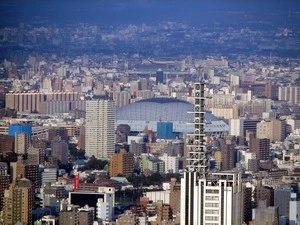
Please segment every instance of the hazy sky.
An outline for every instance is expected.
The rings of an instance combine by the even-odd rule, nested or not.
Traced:
[[[0,24],[2,27],[8,25],[16,25],[21,22],[46,21],[50,23],[89,22],[100,24],[141,23],[155,23],[163,21],[173,21],[196,25],[205,24],[222,23],[226,24],[235,23],[246,21],[255,21],[260,20],[282,25],[291,25],[298,26],[300,19],[300,0],[216,0],[163,0],[159,1],[149,0],[90,0],[82,1],[76,0],[72,1],[68,0],[45,0],[41,1],[23,0],[2,0],[0,3]]]

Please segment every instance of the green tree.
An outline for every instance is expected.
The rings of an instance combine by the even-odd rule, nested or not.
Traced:
[[[86,170],[95,170],[93,169],[99,170],[103,170],[104,168],[108,163],[108,161],[104,160],[102,160],[98,159],[93,156],[88,160],[88,161],[84,168]]]

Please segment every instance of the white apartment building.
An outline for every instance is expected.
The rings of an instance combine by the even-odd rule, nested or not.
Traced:
[[[299,104],[300,102],[300,87],[294,86],[287,86],[285,87],[279,87],[279,92],[278,96],[279,100],[283,100],[293,104]]]
[[[230,119],[229,122],[229,135],[234,136],[243,136],[244,134],[244,119]]]
[[[296,193],[291,193],[290,207],[289,216],[289,224],[292,225],[298,225],[300,222],[299,213],[300,215],[300,202],[298,198]]]
[[[106,221],[110,221],[113,219],[114,215],[115,197],[115,189],[110,187],[99,187],[98,190],[98,192],[104,194],[104,198],[102,199],[98,199],[97,203],[96,212],[97,218]]]
[[[42,184],[51,183],[55,183],[57,180],[57,169],[55,166],[54,168],[50,167],[51,168],[44,168],[44,171],[42,173]]]
[[[186,172],[181,181],[181,206],[180,225],[201,225],[199,224],[207,225],[241,225],[243,221],[242,192],[242,182],[240,173],[232,172],[227,172],[213,173],[209,174],[207,178],[198,180],[196,172]]]
[[[85,147],[86,155],[90,157],[93,155],[97,158],[107,158],[114,153],[114,148],[115,136],[114,132],[116,116],[115,104],[114,101],[106,100],[91,100],[86,102],[86,119]]]
[[[165,173],[178,173],[179,169],[178,170],[179,164],[178,166],[179,162],[179,158],[176,156],[168,156],[168,154],[164,154],[164,155],[159,157],[159,159],[165,162]]]

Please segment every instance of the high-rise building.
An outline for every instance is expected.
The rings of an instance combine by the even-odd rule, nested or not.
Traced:
[[[13,172],[14,173],[13,178],[14,181],[18,179],[18,177],[23,177],[30,180],[32,183],[33,190],[40,188],[40,176],[39,165],[34,165],[28,164],[24,162],[23,161],[21,156],[19,156],[15,168]]]
[[[160,83],[163,84],[165,83],[164,74],[162,70],[160,69],[156,71],[156,85]]]
[[[276,142],[277,141],[282,142],[286,136],[286,125],[285,121],[280,120],[276,119],[271,119],[273,120],[264,120],[257,124],[257,130],[256,137],[260,139],[266,138]]]
[[[298,86],[293,86],[289,85],[291,86],[279,87],[279,89],[278,96],[279,100],[287,101],[292,104],[299,104],[300,102],[300,87]]]
[[[56,157],[60,162],[64,164],[68,162],[68,144],[64,141],[59,138],[55,139],[51,142],[51,150],[52,156]]]
[[[271,224],[273,225],[277,225],[279,224],[278,221],[279,221],[277,207],[267,205],[266,201],[259,201],[258,207],[255,210],[255,224],[263,225],[267,225]]]
[[[259,201],[265,201],[266,205],[269,206],[274,206],[274,188],[267,186],[262,185],[262,184],[263,183],[259,182],[256,187],[255,190],[254,199],[256,203],[259,203]]]
[[[171,122],[158,122],[157,125],[157,138],[160,139],[173,139],[175,136],[173,132],[173,123]]]
[[[262,120],[256,119],[246,119],[245,121],[244,119],[243,130],[243,135],[245,136],[247,131],[250,132],[256,133],[257,126],[257,122],[258,123]]]
[[[300,201],[298,195],[297,197],[297,193],[291,193],[290,203],[289,208],[290,208],[289,215],[289,225],[298,225],[300,222],[299,213],[300,215]]]
[[[4,203],[4,196],[5,190],[9,188],[10,181],[10,177],[7,175],[0,175],[0,211],[2,211]]]
[[[248,224],[248,222],[252,220],[252,188],[250,187],[243,186],[243,221]]]
[[[39,148],[29,147],[28,151],[28,155],[27,160],[28,158],[28,164],[37,165],[43,165],[45,162],[45,149],[43,148]]]
[[[8,167],[7,163],[3,162],[0,162],[0,211],[2,211],[3,206],[4,192],[6,188],[7,190],[9,186],[9,182],[10,178],[8,174],[7,176]]]
[[[168,173],[178,173],[179,171],[179,157],[175,156],[171,156],[165,153],[163,155],[158,158],[163,161],[165,164],[165,171],[166,175]]]
[[[221,145],[222,158],[221,163],[221,170],[230,170],[234,168],[235,167],[234,162],[234,144],[231,136],[227,136],[225,140],[222,140]]]
[[[274,85],[270,83],[267,83],[265,86],[265,96],[270,99],[275,100],[277,97],[278,92],[278,88]]]
[[[15,141],[15,137],[10,136],[6,135],[0,135],[0,153],[14,152]]]
[[[8,166],[6,162],[0,162],[0,176],[3,176],[7,175],[8,170]]]
[[[48,141],[51,142],[55,139],[57,139],[57,137],[60,137],[61,140],[68,141],[68,137],[67,130],[63,127],[57,127],[53,128],[50,128],[48,131]]]
[[[181,186],[181,220],[180,224],[190,224],[197,225],[211,223],[215,224],[234,225],[242,224],[243,220],[242,193],[242,185],[241,174],[236,172],[229,172],[211,173],[205,178],[197,179],[196,173],[191,172],[189,173],[185,173]],[[188,214],[185,212],[191,212]]]
[[[31,137],[32,131],[32,126],[29,124],[13,124],[8,127],[8,135],[11,136],[16,136],[16,134],[21,133],[25,133],[29,134],[30,138]]]
[[[164,204],[162,200],[158,200],[156,204],[156,208],[157,220],[158,223],[164,221],[170,221],[174,218],[173,217],[172,209],[169,204]]]
[[[114,141],[115,134],[114,130],[115,126],[116,113],[115,109],[115,105],[113,101],[105,100],[92,100],[90,101],[86,101],[86,124],[85,135],[86,133],[85,147],[86,155],[90,157],[93,155],[97,158],[107,158],[115,152],[114,145],[115,139]]]
[[[32,198],[33,200],[32,191],[32,186],[31,181],[25,178],[21,178],[17,179],[16,183],[10,184],[8,190],[5,190],[4,196],[3,217],[5,225],[13,225],[18,222],[22,222],[26,224],[32,224],[32,211],[33,205]]]
[[[15,136],[15,153],[20,154],[26,154],[28,150],[30,143],[30,134],[26,133],[16,133]]]
[[[290,206],[291,194],[292,192],[290,188],[286,188],[288,189],[278,189],[274,191],[274,206],[278,207],[278,212],[279,216],[282,216],[289,217]]]
[[[188,150],[187,157],[188,170],[184,174],[184,176],[181,180],[181,191],[180,224],[183,225],[219,224],[230,225],[239,225],[243,223],[242,196],[242,183],[241,174],[236,172],[210,173],[208,170],[208,159],[206,150],[204,128],[205,124],[204,117],[204,105],[205,101],[204,92],[204,84],[203,79],[199,82],[195,83],[195,89],[194,128],[194,132],[191,136],[191,140],[187,146]]]
[[[41,181],[42,185],[44,184],[51,183],[55,183],[57,180],[57,168],[53,167],[45,167],[42,173],[41,174]]]
[[[254,137],[250,138],[250,142],[249,146],[250,152],[255,153],[256,153],[257,159],[260,160],[269,160],[270,156],[270,139],[263,139],[253,138]]]
[[[119,174],[121,174],[127,177],[128,176],[129,176],[133,173],[134,165],[134,157],[133,153],[128,152],[128,154],[125,149],[121,149],[120,152],[121,153],[116,153],[110,156],[110,176],[116,176]]]
[[[230,126],[229,134],[233,136],[244,136],[244,119],[230,119],[229,122],[229,128]]]
[[[176,182],[176,178],[171,178],[170,185],[170,204],[173,214],[174,215],[175,215],[180,212],[180,183]]]

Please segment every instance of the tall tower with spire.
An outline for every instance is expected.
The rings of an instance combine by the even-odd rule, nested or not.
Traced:
[[[208,162],[206,153],[205,134],[204,129],[205,123],[204,110],[205,102],[204,85],[204,81],[203,77],[199,73],[199,81],[194,84],[194,100],[195,104],[193,113],[194,115],[194,122],[193,120],[194,128],[194,133],[192,134],[193,138],[192,142],[188,145],[189,151],[187,156],[188,168],[189,172],[196,172],[198,178],[205,178],[208,172]]]
[[[204,78],[200,75],[198,75],[198,80],[194,85],[194,94],[195,106],[193,111],[194,117],[193,125],[194,127],[194,132],[189,135],[187,161],[187,168],[181,181],[180,206],[180,225],[204,225],[208,224],[221,225],[241,225],[243,220],[242,215],[242,191],[241,174],[233,171],[214,173],[209,171],[209,160],[206,147],[205,136],[205,113],[204,109],[205,101],[205,96],[204,91],[205,87]]]

